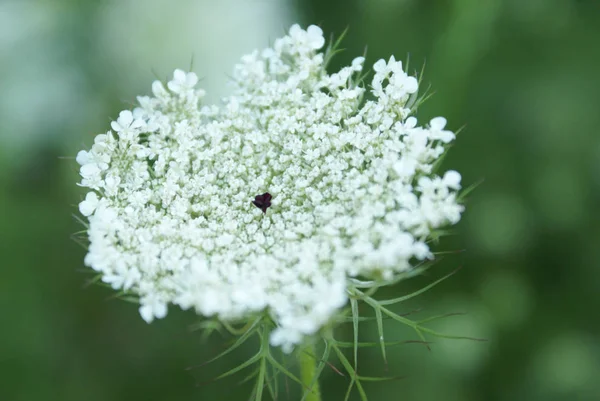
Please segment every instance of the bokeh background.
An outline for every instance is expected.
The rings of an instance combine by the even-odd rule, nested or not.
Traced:
[[[368,63],[393,54],[404,60],[409,54],[411,69],[425,68],[424,83],[431,85],[436,94],[418,111],[421,120],[444,114],[454,130],[465,126],[444,166],[461,171],[465,183],[483,182],[469,198],[467,211],[454,236],[442,241],[438,249],[466,251],[448,257],[427,275],[399,285],[394,291],[403,295],[462,265],[460,272],[422,296],[401,307],[401,312],[422,308],[417,318],[450,312],[466,312],[432,325],[442,332],[485,338],[487,342],[433,339],[432,350],[416,344],[390,349],[388,373],[376,348],[361,353],[361,372],[370,375],[399,375],[404,379],[366,386],[372,400],[390,400],[600,400],[600,130],[600,2],[593,0],[456,0],[438,1],[400,0],[219,0],[154,0],[54,1],[0,0],[0,401],[247,400],[250,387],[236,384],[243,376],[215,383],[205,382],[249,355],[250,348],[207,367],[185,370],[217,353],[225,341],[217,336],[203,342],[199,334],[188,330],[195,316],[172,310],[168,319],[148,325],[139,318],[135,305],[112,299],[112,291],[86,282],[90,277],[81,263],[86,252],[69,237],[81,228],[73,216],[83,193],[77,186],[76,151],[89,145],[138,94],[147,94],[154,76],[165,77],[175,68],[193,66],[213,102],[226,93],[227,74],[238,56],[268,44],[294,22],[319,24],[325,32],[338,35],[348,26],[344,52],[334,62],[341,66],[368,47]],[[341,400],[348,381],[326,368],[322,381],[324,400]],[[414,333],[389,324],[388,339],[415,339]],[[299,399],[292,384],[289,396],[282,392],[281,399]],[[374,337],[374,328],[365,327],[364,338]]]

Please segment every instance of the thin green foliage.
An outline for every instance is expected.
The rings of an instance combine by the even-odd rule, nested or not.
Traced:
[[[382,314],[380,310],[376,309],[375,312],[376,313],[377,327],[382,356],[385,363],[387,367],[387,361],[385,344],[383,326],[383,321]],[[358,343],[358,341],[355,342]]]
[[[457,199],[458,203],[463,203],[465,202],[468,195],[483,183],[483,179],[480,180],[470,185],[461,191]]]
[[[337,54],[345,50],[340,48],[342,42],[346,35],[348,31],[348,27],[347,26],[341,34],[340,34],[338,38],[334,40],[334,36],[332,34],[328,43],[329,43],[324,53],[324,60],[323,65],[326,70],[330,62],[336,54]]]
[[[406,340],[402,341],[382,342],[387,347],[391,347],[395,346],[415,343],[422,344],[422,341],[414,340]],[[359,342],[358,345],[359,348],[376,347],[381,344],[379,341],[377,342]],[[336,340],[336,345],[341,348],[353,348],[355,343],[353,342],[345,342]]]
[[[423,325],[444,318],[461,314],[450,313],[417,320],[408,318],[409,313],[403,315],[392,311],[389,307],[409,300],[428,291],[456,273],[457,269],[426,286],[405,296],[382,300],[375,298],[375,292],[387,283],[381,282],[365,286],[363,281],[355,281],[368,288],[356,288],[350,279],[350,305],[343,313],[342,321],[352,323],[353,331],[353,340],[349,342],[336,340],[330,327],[321,332],[324,342],[322,353],[319,358],[311,351],[305,349],[298,351],[302,357],[314,361],[315,367],[309,381],[294,374],[293,366],[288,366],[274,355],[268,341],[269,333],[275,326],[267,316],[261,316],[239,328],[228,324],[219,326],[212,322],[196,328],[214,330],[225,330],[239,337],[232,345],[200,366],[210,363],[232,352],[254,336],[260,339],[260,350],[241,364],[217,376],[214,380],[231,376],[253,366],[256,368],[243,378],[242,383],[255,380],[250,400],[257,401],[267,398],[275,400],[278,396],[279,381],[278,377],[282,375],[301,386],[303,392],[300,401],[306,401],[312,399],[320,400],[316,391],[319,378],[327,364],[336,372],[343,374],[329,362],[332,350],[350,380],[344,399],[348,401],[353,390],[357,391],[362,401],[366,401],[367,397],[364,387],[364,382],[377,382],[402,379],[402,376],[371,377],[359,375],[357,369],[359,348],[378,347],[387,367],[387,348],[412,343],[424,345],[429,348],[430,343],[425,336],[453,339],[483,340],[464,336],[441,333]],[[418,340],[385,341],[384,321],[394,321],[405,325],[413,329],[417,335]],[[377,326],[378,340],[371,342],[359,341],[359,322],[374,321]],[[374,317],[359,316],[359,301],[364,303],[374,310]],[[353,364],[342,349],[352,349]],[[431,267],[424,266],[421,273]],[[413,276],[408,274],[405,279]]]
[[[353,323],[353,327],[354,345],[355,343],[354,350],[354,369],[357,370],[358,368],[358,335],[359,321],[358,302],[356,298],[351,298],[350,301],[352,313]]]
[[[352,366],[350,362],[344,354],[337,345],[338,344],[333,344],[332,347],[337,355],[338,358],[344,367],[346,371],[352,379],[350,384],[346,395],[346,399],[348,399],[352,389],[355,384],[363,401],[367,401],[367,397],[358,375],[356,371]]]
[[[458,269],[448,274],[428,285],[410,294],[396,298],[392,299],[384,300],[378,300],[379,305],[390,305],[398,303],[403,302],[410,299],[422,294],[426,292],[437,285],[453,275],[458,271]]]
[[[260,324],[262,320],[261,318],[257,318],[248,329],[245,333],[240,336],[231,346],[224,351],[200,365],[195,366],[187,369],[190,369],[206,365],[211,363],[227,355],[239,347],[252,337],[259,330]]]

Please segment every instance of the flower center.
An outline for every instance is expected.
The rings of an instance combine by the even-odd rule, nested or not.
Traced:
[[[271,202],[272,196],[270,193],[266,192],[261,195],[256,195],[254,201],[251,202],[257,207],[262,210],[263,213],[266,213],[267,208],[271,206]]]

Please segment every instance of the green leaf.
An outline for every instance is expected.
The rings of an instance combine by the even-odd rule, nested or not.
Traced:
[[[386,381],[398,380],[404,378],[404,376],[383,377],[375,377],[359,376],[360,380],[365,381],[377,382]]]
[[[439,279],[419,290],[407,295],[393,299],[387,300],[378,300],[379,305],[389,305],[394,304],[405,301],[419,295],[424,293],[435,286],[448,278],[456,273],[460,269],[457,269],[443,277]]]
[[[85,281],[87,282],[84,284],[84,288],[96,283],[101,282],[102,277],[103,276],[99,274]]]
[[[394,346],[414,343],[419,344],[423,344],[423,341],[417,340],[404,340],[400,341],[384,342],[386,347],[390,347]],[[379,341],[375,342],[360,342],[358,345],[359,348],[376,347],[380,345]],[[348,342],[336,341],[336,345],[341,348],[352,348],[355,344],[352,342]],[[429,342],[424,342],[427,344]]]
[[[441,319],[453,316],[458,316],[465,315],[465,313],[459,312],[453,312],[455,313],[450,313],[433,316],[416,322],[417,324],[422,325],[422,324]]]
[[[260,370],[256,369],[241,380],[238,383],[238,385],[241,385],[249,381],[258,375],[259,371]]]
[[[206,319],[208,320],[203,320],[196,323],[190,325],[190,331],[196,331],[206,329],[216,329],[216,328],[221,326],[221,324],[218,320],[214,319]]]
[[[73,240],[73,241],[84,249],[87,250],[89,247],[89,241],[79,238],[75,236],[71,236],[71,240]]]
[[[466,252],[466,249],[457,249],[459,250],[441,251],[433,252],[434,255],[437,256],[451,255],[458,254],[465,252]]]
[[[367,401],[367,397],[356,372],[353,368],[349,361],[340,349],[335,345],[333,345],[333,349],[334,349],[340,361],[348,373],[352,377],[352,381],[350,387],[346,396],[346,400],[348,398],[352,387],[351,386],[355,383],[360,395],[362,400]]]
[[[377,325],[379,337],[379,341],[383,358],[385,364],[387,367],[388,362],[387,361],[385,345],[384,337],[383,324],[382,314],[380,309],[375,309],[376,316],[377,320]]]
[[[484,181],[483,179],[480,180],[462,190],[457,198],[457,202],[459,203],[463,203],[468,195],[475,189],[481,185]]]
[[[369,322],[374,321],[377,319],[374,317],[359,317],[358,320],[360,322]],[[354,321],[354,318],[350,316],[351,317],[344,317],[339,319],[339,321],[349,323]]]
[[[263,318],[259,317],[252,324],[247,331],[243,334],[228,348],[224,351],[220,353],[216,356],[201,364],[188,368],[188,370],[207,365],[215,361],[216,360],[221,358],[235,350],[249,339],[251,335],[255,333],[256,329]]]
[[[411,320],[401,316],[395,313],[384,307],[376,300],[372,298],[368,297],[363,297],[364,301],[375,309],[375,310],[380,309],[383,313],[387,315],[393,319],[410,327],[416,329],[417,325]]]
[[[207,320],[203,320],[197,323],[190,325],[189,328],[190,332],[202,330],[204,331],[203,335],[204,339],[208,338],[212,333],[216,331],[222,334],[222,330],[223,326],[217,319],[209,319]]]
[[[72,217],[86,228],[86,230],[89,229],[89,223],[84,220],[78,215],[74,213],[73,212]]]
[[[426,333],[437,337],[451,339],[470,340],[472,341],[485,342],[489,340],[485,339],[466,336],[450,335],[445,334],[423,327],[419,327],[420,330]]]
[[[450,236],[456,235],[457,231],[453,229],[436,229],[431,231],[430,235],[430,239],[425,242],[430,243],[438,243],[440,239],[440,238]]]
[[[358,308],[358,303],[356,298],[350,298],[351,307],[352,311],[353,325],[353,338],[355,346],[353,350],[354,360],[354,369],[357,370],[358,362],[358,331],[359,323],[358,319],[359,315]]]
[[[394,279],[385,281],[370,280],[368,281],[360,280],[353,278],[348,279],[349,284],[358,289],[377,289],[383,287],[392,286],[397,283],[414,277],[419,276],[430,268],[436,263],[440,260],[427,260],[421,262],[410,270],[397,275]]]
[[[268,370],[267,368],[267,373],[265,381],[267,389],[268,389],[270,395],[273,400],[277,400],[278,398],[278,384],[276,376],[277,376],[278,372],[275,368],[271,366],[273,373],[271,377],[271,379],[269,379],[268,374]]]
[[[269,353],[266,357],[269,362],[278,370],[280,371],[288,377],[299,384],[307,390],[309,390],[304,383],[292,373],[282,365]]]
[[[433,164],[431,169],[432,173],[438,173],[441,166],[449,153],[449,152],[452,147],[452,145],[449,145],[445,146],[444,151],[437,160]]]
[[[332,35],[329,41],[329,44],[325,52],[323,65],[325,69],[326,68],[334,55],[344,50],[339,48],[341,43],[348,32],[348,27],[346,27],[339,37],[334,41]]]
[[[235,336],[238,336],[243,334],[253,326],[253,321],[248,322],[239,329],[234,328],[229,322],[224,321],[219,323],[231,334]]]
[[[130,296],[118,296],[119,299],[124,301],[138,305],[139,305],[139,298],[137,298],[134,296],[128,295]]]
[[[354,385],[356,379],[352,378],[347,390],[345,394],[344,401],[348,401],[351,393],[351,391]]]
[[[418,326],[413,326],[414,330],[416,331],[418,336],[420,337],[422,342],[426,343],[426,346],[429,351],[431,351],[431,349],[429,346],[429,342],[427,342],[425,337]]]
[[[259,352],[241,364],[220,375],[213,379],[215,381],[232,375],[250,366],[260,360],[264,359],[262,353]],[[261,372],[259,370],[259,381],[261,376]],[[262,384],[261,386],[261,394],[262,392]],[[263,381],[264,379],[264,373],[263,375]]]

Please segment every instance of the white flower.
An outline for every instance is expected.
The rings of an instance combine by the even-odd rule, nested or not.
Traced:
[[[361,56],[353,59],[351,66],[351,68],[355,71],[362,71],[365,58]]]
[[[85,200],[79,204],[79,209],[82,215],[89,216],[93,214],[99,202],[99,198],[95,192],[89,192],[86,196]]]
[[[455,134],[450,131],[444,129],[447,123],[446,119],[442,117],[435,117],[430,122],[430,126],[432,138],[440,140],[445,143],[448,143],[455,139]]]
[[[85,151],[86,150],[83,150],[79,151],[76,157],[76,159],[77,163],[83,166],[84,165],[89,163],[91,158],[89,152]]]
[[[461,175],[457,172],[453,170],[449,170],[444,174],[443,181],[446,186],[450,188],[455,190],[459,190],[461,187],[460,183],[461,181]]]
[[[168,91],[164,87],[164,86],[161,82],[157,80],[152,83],[152,92],[156,98],[164,101],[168,99],[169,95]],[[144,102],[140,102],[140,106],[150,109],[154,106],[152,101],[144,98]]]
[[[305,32],[299,25],[296,24],[291,27],[289,32],[291,38],[299,48],[305,47],[311,50],[317,50],[324,46],[325,41],[323,35],[323,31],[317,26],[313,25],[309,26]]]
[[[140,128],[142,128],[145,124],[144,120],[138,119],[134,119],[133,113],[128,110],[120,112],[118,120],[111,123],[111,126],[114,131],[118,133],[121,138],[126,141],[130,141],[134,140]]]
[[[187,73],[182,70],[176,69],[173,75],[173,80],[169,81],[167,85],[170,90],[175,93],[183,93],[192,90],[198,82],[198,78],[196,74],[192,72]]]
[[[167,313],[167,308],[166,304],[153,297],[150,297],[142,300],[142,305],[139,309],[140,314],[147,323],[151,323],[155,318],[164,318]]]
[[[101,168],[98,164],[93,163],[89,163],[84,165],[80,168],[80,175],[85,178],[89,178],[97,176],[101,173],[102,169]]]
[[[84,263],[102,274],[103,282],[140,296],[140,314],[146,322],[166,316],[169,303],[224,320],[241,320],[265,310],[277,325],[269,339],[286,352],[324,326],[347,302],[348,279],[358,277],[392,279],[417,261],[434,257],[426,242],[434,229],[458,222],[464,208],[456,202],[461,174],[450,170],[440,177],[432,173],[433,166],[454,136],[443,118],[433,119],[428,126],[419,126],[408,104],[410,96],[417,92],[418,84],[393,57],[375,62],[371,89],[375,99],[362,101],[365,88],[356,84],[365,58],[355,58],[350,65],[330,75],[325,72],[322,29],[311,25],[306,31],[294,24],[287,35],[276,40],[273,47],[244,56],[233,72],[233,93],[219,106],[198,106],[202,91],[195,88],[197,75],[177,69],[167,87],[157,81],[152,84],[153,97],[141,97],[134,112],[122,111],[110,131],[97,137],[91,150],[78,153],[82,186],[93,189],[79,206],[82,214],[88,217],[90,246]]]

